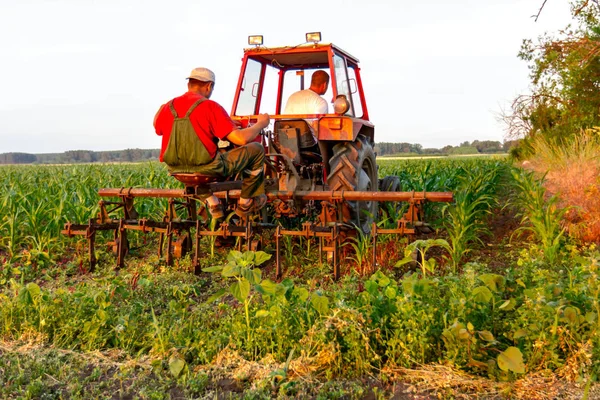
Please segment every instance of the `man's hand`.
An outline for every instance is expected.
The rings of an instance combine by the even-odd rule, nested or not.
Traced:
[[[255,124],[243,129],[237,129],[233,131],[227,135],[227,140],[236,145],[244,145],[254,141],[261,131],[263,129],[269,125],[270,121],[270,116],[266,113],[257,116],[257,120]]]
[[[258,115],[256,124],[254,124],[259,126],[259,129],[263,129],[267,127],[269,125],[270,121],[270,117],[268,113],[266,113]]]

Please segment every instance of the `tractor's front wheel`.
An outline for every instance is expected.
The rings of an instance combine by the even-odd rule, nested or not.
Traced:
[[[377,191],[378,182],[377,175],[377,165],[373,148],[365,136],[359,135],[356,141],[338,143],[333,147],[332,156],[329,161],[330,171],[327,180],[329,188],[334,191]],[[377,217],[378,206],[376,201],[346,201],[343,206],[343,222],[356,225],[363,233],[370,233],[373,220]]]

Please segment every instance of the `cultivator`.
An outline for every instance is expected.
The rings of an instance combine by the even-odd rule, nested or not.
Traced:
[[[319,261],[323,260],[324,253],[331,263],[333,276],[337,279],[340,274],[339,250],[344,239],[355,227],[343,222],[344,202],[376,201],[408,202],[408,210],[397,222],[394,229],[381,229],[373,222],[371,231],[374,263],[378,236],[384,234],[413,235],[426,226],[423,220],[423,206],[425,202],[448,202],[452,200],[452,192],[375,192],[353,191],[268,191],[269,208],[276,217],[296,217],[301,214],[316,215],[316,220],[303,222],[300,229],[286,229],[279,224],[265,221],[265,215],[251,215],[242,219],[231,213],[234,218],[228,219],[211,229],[210,219],[201,210],[207,209],[205,201],[208,195],[214,195],[232,212],[240,195],[241,181],[235,182],[216,182],[201,186],[188,186],[184,189],[154,189],[136,188],[100,189],[98,193],[103,198],[118,198],[117,201],[100,200],[98,217],[85,224],[66,223],[62,233],[70,237],[79,235],[87,238],[90,270],[93,270],[97,262],[95,251],[96,233],[103,231],[112,231],[114,240],[109,243],[116,257],[117,269],[125,266],[125,257],[129,250],[128,231],[159,234],[158,252],[159,258],[165,256],[167,265],[172,265],[173,261],[193,252],[193,266],[195,274],[200,272],[202,256],[200,242],[203,237],[234,238],[238,250],[260,250],[263,246],[263,230],[268,229],[274,230],[276,273],[279,278],[282,274],[281,237],[288,236],[319,240]],[[135,207],[135,199],[146,197],[169,199],[163,221],[156,221],[140,217]]]

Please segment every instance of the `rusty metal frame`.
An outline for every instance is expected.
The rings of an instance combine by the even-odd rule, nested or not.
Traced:
[[[316,222],[304,222],[301,230],[288,230],[278,226],[254,222],[249,218],[242,218],[239,224],[222,223],[217,231],[204,229],[204,222],[197,218],[197,201],[202,201],[207,192],[206,188],[188,187],[184,189],[150,189],[140,188],[98,189],[101,197],[117,197],[120,201],[99,200],[100,209],[96,219],[90,219],[87,225],[67,223],[61,232],[70,237],[77,235],[85,236],[88,242],[90,271],[94,270],[97,260],[94,250],[96,231],[114,230],[113,250],[117,257],[117,268],[124,268],[128,246],[127,229],[145,233],[154,232],[159,233],[159,243],[158,256],[162,257],[166,241],[166,263],[171,266],[174,258],[182,257],[194,250],[193,263],[194,273],[200,273],[200,239],[205,236],[236,237],[238,250],[255,248],[258,244],[252,238],[266,226],[275,228],[276,260],[276,278],[282,277],[281,248],[280,239],[284,236],[319,238],[319,263],[324,252],[331,255],[333,279],[338,279],[340,275],[339,253],[341,245],[341,231],[348,227],[343,222],[344,201],[404,201],[409,203],[408,210],[397,223],[396,229],[382,229],[372,224],[373,267],[375,267],[378,236],[384,234],[415,235],[420,227],[427,226],[423,221],[425,202],[452,202],[452,192],[373,192],[343,191],[271,191],[266,193],[271,202],[280,201],[284,204],[316,201],[321,201],[321,211]],[[162,222],[139,217],[134,205],[135,197],[168,198],[168,206]],[[239,181],[211,184],[208,192],[227,202],[240,198]],[[113,219],[110,215],[123,208],[124,218]],[[191,229],[195,229],[195,235],[191,235]]]

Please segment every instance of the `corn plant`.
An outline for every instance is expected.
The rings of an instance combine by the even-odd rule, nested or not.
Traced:
[[[394,265],[397,267],[416,261],[421,268],[422,276],[425,277],[429,274],[434,274],[437,261],[433,258],[426,259],[426,255],[429,250],[434,247],[441,247],[450,252],[451,249],[447,241],[443,239],[429,239],[425,240],[416,240],[408,245],[405,250],[405,257]]]
[[[363,272],[368,272],[363,270],[363,263],[367,260],[370,249],[370,235],[363,233],[361,229],[356,229],[357,235],[356,237],[350,237],[348,242],[344,243],[343,246],[350,246],[354,250],[353,255],[345,258],[352,260],[356,263],[357,268]]]
[[[481,237],[489,233],[487,218],[497,204],[496,195],[500,173],[500,164],[487,164],[489,166],[463,171],[464,175],[459,178],[460,184],[454,193],[454,203],[447,205],[443,208],[444,224],[450,240],[450,255],[455,273],[459,263],[470,250],[472,244],[483,244]]]
[[[515,169],[511,172],[518,191],[512,202],[517,209],[521,217],[521,226],[515,233],[526,231],[531,232],[539,243],[543,252],[545,259],[550,263],[554,263],[557,259],[561,247],[565,239],[564,234],[566,229],[561,226],[562,218],[569,208],[562,208],[558,207],[558,199],[556,195],[547,197],[547,192],[540,180],[535,179],[533,172],[528,172],[523,170]]]

